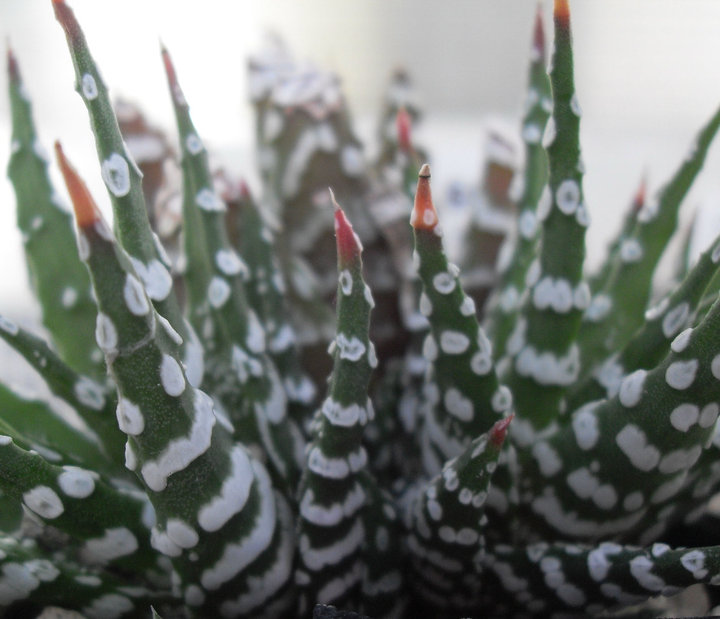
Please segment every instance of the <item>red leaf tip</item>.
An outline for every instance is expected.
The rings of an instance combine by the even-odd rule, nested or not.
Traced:
[[[512,414],[507,417],[496,422],[491,429],[489,438],[491,443],[497,447],[501,447],[506,437],[508,428],[515,415]]]
[[[72,201],[77,223],[80,228],[86,228],[92,226],[97,221],[102,219],[101,214],[85,183],[72,166],[67,159],[64,153],[60,141],[55,141],[55,150],[57,159]]]
[[[11,82],[16,83],[21,82],[19,69],[18,65],[17,60],[8,41],[7,50],[7,65],[8,75]]]
[[[341,263],[346,263],[358,258],[362,250],[362,245],[351,225],[344,212],[337,202],[332,189],[329,189],[331,200],[334,207],[334,226],[336,235],[338,256]]]
[[[430,184],[431,173],[429,164],[425,163],[420,169],[413,210],[411,216],[410,223],[414,229],[433,230],[437,225],[439,221],[432,199]]]
[[[396,125],[398,146],[403,152],[410,153],[412,150],[411,133],[412,119],[406,108],[403,106],[398,109],[396,117]]]
[[[533,47],[537,56],[538,60],[544,59],[546,47],[545,40],[545,29],[544,31],[542,4],[539,3],[537,9],[534,28]]]
[[[82,32],[75,16],[71,8],[66,4],[64,0],[51,0],[56,18],[63,28],[69,38],[73,44],[77,43],[82,36]]]
[[[634,212],[638,212],[644,205],[646,200],[647,184],[647,176],[643,175],[639,186],[633,199],[632,205]]]
[[[169,52],[165,46],[161,43],[161,52],[163,63],[174,104],[181,106],[186,106],[187,103],[178,81],[176,71]]]

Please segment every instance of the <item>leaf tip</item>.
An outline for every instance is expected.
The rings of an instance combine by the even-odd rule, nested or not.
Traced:
[[[21,81],[18,63],[11,46],[8,40],[7,45],[7,66],[8,76],[11,82],[15,84],[19,83]]]
[[[75,42],[80,38],[81,34],[80,27],[71,8],[66,4],[65,0],[52,0],[52,4],[54,11],[55,17],[71,40]]]
[[[101,219],[101,215],[98,208],[87,187],[84,182],[75,170],[66,157],[59,141],[55,141],[55,151],[60,168],[71,198],[77,223],[80,228],[86,228],[91,226],[97,221]]]
[[[412,151],[411,131],[412,119],[405,106],[401,106],[397,111],[396,120],[396,126],[398,147],[404,152],[408,153]]]
[[[161,54],[168,83],[170,89],[174,105],[183,106],[187,105],[185,98],[179,83],[173,61],[168,50],[161,41]]]
[[[554,18],[558,26],[565,28],[569,28],[570,15],[570,11],[569,4],[568,0],[554,0]]]
[[[426,163],[420,168],[413,210],[411,216],[410,222],[413,228],[417,229],[432,230],[437,226],[439,220],[432,199],[430,184],[431,173],[429,164]]]
[[[535,19],[533,41],[533,48],[535,51],[537,58],[540,60],[545,58],[546,45],[545,40],[545,29],[544,31],[542,4],[538,3]]]
[[[491,443],[497,447],[501,447],[505,440],[509,426],[514,417],[514,413],[507,417],[496,422],[491,429],[489,439]]]
[[[340,263],[344,264],[358,258],[362,250],[362,245],[345,214],[335,198],[333,191],[329,188],[330,195],[334,210],[334,226],[336,235],[338,256]]]

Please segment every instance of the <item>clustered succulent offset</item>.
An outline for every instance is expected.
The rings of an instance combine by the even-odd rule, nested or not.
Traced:
[[[48,605],[77,610],[87,616],[309,617],[318,602],[379,617],[592,614],[675,593],[695,583],[720,584],[720,548],[709,525],[691,549],[682,540],[720,486],[716,423],[720,406],[719,240],[714,242],[671,293],[649,309],[652,273],[676,225],[679,205],[700,168],[720,121],[720,110],[702,130],[692,151],[653,201],[640,194],[599,272],[589,279],[583,274],[584,238],[589,220],[584,198],[568,4],[555,0],[553,65],[548,78],[541,15],[536,22],[523,136],[526,152],[516,234],[494,292],[483,309],[465,292],[462,273],[446,258],[441,227],[430,191],[430,171],[409,135],[418,111],[406,97],[407,77],[399,73],[381,128],[383,146],[375,166],[366,167],[335,77],[314,69],[300,69],[279,48],[250,62],[263,193],[259,206],[244,185],[227,181],[223,200],[167,50],[162,53],[178,127],[182,174],[182,268],[171,275],[170,258],[149,224],[141,171],[124,140],[104,85],[73,13],[63,0],[52,0],[76,68],[77,89],[87,107],[115,220],[111,230],[58,143],[55,150],[73,204],[76,231],[50,183],[16,61],[8,54],[13,125],[10,169],[31,277],[52,345],[0,317],[0,334],[77,413],[85,428],[72,425],[43,401],[29,401],[0,384],[0,616],[26,617]],[[330,338],[331,378],[323,385]]]

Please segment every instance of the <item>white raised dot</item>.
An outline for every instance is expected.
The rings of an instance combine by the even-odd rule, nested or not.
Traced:
[[[591,322],[598,322],[603,320],[611,311],[613,304],[612,298],[608,295],[601,293],[593,297],[588,308],[587,309],[584,317]]]
[[[700,579],[705,577],[708,571],[705,568],[705,559],[706,557],[704,552],[700,550],[691,550],[682,555],[680,559],[681,563],[685,569],[692,573],[695,578]]]
[[[132,314],[139,316],[145,315],[149,312],[150,306],[143,287],[139,280],[131,274],[127,274],[123,290],[123,294],[126,305]]]
[[[98,90],[96,82],[93,76],[88,73],[84,73],[81,79],[81,88],[84,98],[89,101],[96,99],[98,95]]]
[[[204,592],[200,586],[192,584],[186,588],[184,596],[184,600],[187,605],[192,607],[196,607],[201,606],[204,602],[206,597]]]
[[[670,415],[670,422],[676,429],[683,432],[687,432],[690,427],[697,422],[700,414],[700,411],[698,406],[691,403],[682,403],[673,410]]]
[[[499,385],[491,399],[491,406],[495,412],[502,413],[508,410],[512,405],[512,393],[506,385]]]
[[[668,312],[663,319],[662,326],[663,334],[668,338],[673,337],[682,327],[687,321],[690,312],[689,303],[683,302]]]
[[[434,338],[431,333],[428,333],[423,343],[423,347],[422,352],[423,356],[427,361],[432,362],[436,360],[438,355],[438,350],[437,345]]]
[[[433,286],[438,293],[443,294],[450,294],[455,289],[456,285],[455,277],[447,272],[443,272],[436,274],[433,278]]]
[[[178,546],[185,549],[194,547],[198,543],[199,539],[198,533],[188,523],[176,518],[168,518],[166,526],[166,531],[169,538]]]
[[[621,450],[628,458],[635,467],[643,471],[649,471],[656,467],[660,459],[660,452],[655,446],[648,444],[646,435],[639,427],[633,424],[628,424],[616,435],[616,443]]]
[[[575,307],[584,312],[590,305],[592,298],[590,288],[586,282],[580,282],[573,292],[573,300]]]
[[[621,404],[627,408],[635,407],[642,398],[644,383],[647,375],[647,371],[641,369],[634,372],[624,378],[620,386],[618,397]]]
[[[644,500],[642,493],[638,491],[634,491],[626,496],[623,502],[623,506],[626,511],[635,511],[639,509],[643,506]]]
[[[95,483],[91,473],[81,468],[73,466],[64,466],[63,471],[58,477],[58,484],[62,492],[68,496],[75,498],[84,498],[91,495],[95,488]]]
[[[185,144],[186,148],[190,154],[195,155],[199,154],[203,149],[203,144],[200,138],[194,133],[189,133],[185,139]]]
[[[698,459],[702,450],[701,446],[697,445],[686,450],[682,449],[673,450],[665,454],[659,462],[658,469],[662,474],[670,474],[689,469]]]
[[[263,353],[266,349],[265,332],[255,312],[251,310],[247,312],[247,328],[246,343],[247,347],[251,352],[258,353]]]
[[[685,480],[686,476],[685,472],[681,472],[666,482],[657,487],[649,499],[652,504],[659,504],[664,502],[676,495],[682,489],[685,484]],[[655,527],[662,526],[664,529],[665,523],[661,521],[663,520],[662,516],[659,516],[660,522],[656,523]],[[673,505],[668,506],[671,511],[675,509]],[[652,531],[652,528],[648,530]]]
[[[203,188],[195,195],[195,202],[201,209],[212,212],[222,212],[226,210],[226,206],[224,202],[213,189],[207,188]]]
[[[423,316],[428,317],[432,316],[432,303],[430,299],[425,292],[420,293],[419,305],[419,309]]]
[[[107,528],[101,537],[92,538],[85,541],[80,551],[80,555],[84,562],[94,565],[103,565],[113,560],[134,553],[138,548],[138,542],[134,534],[126,527]]]
[[[643,250],[641,245],[637,239],[631,238],[625,240],[621,243],[620,250],[620,256],[622,261],[626,263],[633,263],[639,261],[643,255]]]
[[[343,294],[347,296],[351,295],[353,285],[353,281],[351,273],[348,269],[343,269],[339,275],[339,282],[340,288]]]
[[[717,403],[711,402],[704,407],[700,413],[698,424],[700,427],[707,428],[711,427],[715,423],[717,419],[720,408]]]
[[[85,406],[94,410],[101,410],[105,404],[105,397],[103,388],[98,383],[86,377],[82,377],[73,385],[73,391],[79,402]]]
[[[153,526],[151,530],[150,543],[153,548],[167,557],[179,557],[182,553],[182,548],[180,547],[172,541],[165,531],[160,530],[157,526]]]
[[[11,335],[17,335],[19,331],[18,327],[15,323],[8,319],[3,316],[0,316],[0,329]]]
[[[95,335],[98,346],[106,353],[111,353],[116,351],[118,340],[117,331],[110,317],[101,312],[98,312],[96,320],[96,328]]]
[[[483,376],[488,374],[492,368],[492,360],[491,355],[483,351],[480,351],[475,353],[471,359],[470,365],[472,372],[479,376]]]
[[[161,384],[166,393],[171,396],[176,397],[180,395],[184,392],[186,383],[182,370],[178,362],[170,355],[164,354],[159,368]]]
[[[24,493],[23,494],[23,501],[28,508],[40,516],[47,519],[53,519],[59,517],[64,511],[63,503],[54,490],[45,485],[39,485]]]
[[[570,102],[570,106],[573,113],[579,118],[582,114],[582,113],[578,98],[576,93],[574,93],[571,98]]]
[[[589,227],[591,220],[589,211],[583,202],[581,203],[576,210],[575,214],[575,218],[578,224],[584,227]],[[584,170],[582,167],[582,162],[578,162],[578,171],[584,174]]]
[[[550,477],[556,474],[562,469],[562,462],[557,451],[546,442],[539,442],[534,444],[532,450],[532,454],[538,462],[539,469],[543,476]]]
[[[540,142],[542,135],[540,127],[535,123],[528,123],[523,126],[522,133],[522,137],[525,142],[529,144],[536,144]]]
[[[446,330],[441,333],[440,340],[440,347],[443,352],[447,354],[451,354],[455,355],[464,353],[470,345],[470,339],[463,333],[458,331]]]
[[[184,340],[176,330],[172,326],[168,320],[163,316],[158,314],[156,317],[158,321],[161,325],[166,333],[170,338],[176,345],[181,346]]]
[[[713,358],[711,365],[711,372],[716,379],[720,380],[720,353]]]
[[[561,183],[555,193],[555,201],[560,211],[567,215],[573,214],[577,208],[580,202],[580,189],[578,184],[575,180],[569,179]]]
[[[136,273],[142,281],[145,288],[145,291],[150,298],[157,301],[162,301],[171,293],[173,283],[172,277],[164,264],[159,259],[154,259],[146,264],[139,259],[131,256],[130,258]]]
[[[596,491],[592,494],[592,499],[595,504],[602,509],[609,510],[613,508],[617,502],[617,494],[614,488],[610,484],[605,484],[598,487]]]
[[[341,359],[346,359],[355,362],[359,360],[366,352],[366,346],[361,340],[354,336],[348,338],[344,333],[339,333],[336,338],[336,341],[339,353]]]
[[[518,223],[518,229],[521,236],[525,239],[530,240],[534,237],[538,229],[538,218],[534,212],[526,209],[521,214]]]
[[[76,305],[78,298],[78,294],[76,289],[72,287],[67,287],[63,289],[61,296],[61,303],[64,308],[70,309]]]
[[[515,309],[518,305],[520,298],[517,288],[509,284],[502,292],[500,296],[499,305],[500,309],[505,313],[509,313]]]
[[[550,213],[552,206],[552,193],[547,183],[544,187],[538,202],[536,211],[539,221],[545,221]]]
[[[126,398],[121,397],[118,401],[116,412],[119,429],[126,434],[134,436],[141,434],[144,429],[144,418],[140,410],[139,406],[133,403]]]
[[[0,435],[0,446],[7,446],[13,443],[13,441],[11,437],[7,435]]]
[[[374,299],[372,295],[372,292],[369,286],[365,285],[364,288],[364,297],[367,303],[370,307],[370,308],[374,308],[375,307],[375,303]]]
[[[125,466],[128,470],[135,471],[138,463],[137,456],[135,449],[133,445],[129,439],[125,445]]]
[[[109,158],[103,161],[101,168],[102,177],[107,187],[114,196],[119,197],[123,197],[129,193],[131,185],[129,167],[125,158],[117,153],[112,153]]]
[[[443,399],[446,410],[452,415],[463,422],[470,422],[474,416],[474,409],[472,401],[464,396],[460,391],[454,388],[449,388],[445,394]]]
[[[666,370],[665,377],[667,384],[674,389],[679,390],[684,390],[691,386],[695,379],[699,365],[698,360],[694,359],[683,361],[676,361],[670,364]]]
[[[690,340],[693,330],[692,328],[687,328],[675,337],[671,344],[671,348],[674,353],[679,353],[685,350],[689,344]]]
[[[476,307],[473,298],[469,296],[465,296],[459,308],[462,315],[467,317],[476,315]]]
[[[240,274],[244,277],[248,274],[248,269],[246,265],[236,252],[231,249],[219,249],[215,255],[215,262],[220,271],[226,275],[231,276]]]
[[[599,438],[599,431],[598,422],[591,404],[580,409],[573,414],[572,421],[572,425],[576,440],[580,448],[584,450],[592,449],[596,445]]]
[[[653,561],[647,557],[642,555],[634,558],[630,561],[630,571],[641,586],[650,591],[661,591],[665,585],[663,579],[650,572],[654,566]]]
[[[211,305],[216,308],[220,308],[226,303],[229,298],[231,293],[231,289],[227,281],[220,277],[217,276],[212,278],[208,287],[208,299]]]

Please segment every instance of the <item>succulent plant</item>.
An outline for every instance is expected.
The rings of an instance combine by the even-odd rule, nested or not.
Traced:
[[[649,285],[659,258],[676,227],[678,209],[720,125],[720,110],[702,129],[689,155],[653,201],[640,193],[598,274],[583,273],[588,211],[584,198],[568,1],[554,2],[554,60],[548,77],[541,13],[537,15],[522,136],[526,150],[515,233],[487,308],[479,308],[463,287],[461,269],[448,261],[429,171],[410,140],[413,117],[400,100],[382,122],[383,150],[375,166],[366,165],[335,77],[315,69],[300,71],[283,51],[250,62],[264,192],[257,202],[242,181],[222,198],[167,49],[162,54],[177,123],[181,156],[183,268],[175,272],[148,218],[160,181],[143,192],[142,174],[126,146],[105,86],[74,14],[64,0],[52,0],[76,69],[77,89],[87,108],[114,216],[111,228],[58,142],[54,150],[73,204],[75,227],[50,183],[16,60],[8,53],[13,139],[9,169],[30,272],[50,343],[0,317],[0,334],[78,416],[74,423],[43,399],[29,400],[0,384],[0,616],[27,617],[47,606],[76,610],[88,617],[292,617],[333,615],[327,604],[372,617],[534,615],[586,616],[673,594],[693,584],[720,585],[720,528],[704,510],[720,485],[716,425],[720,404],[719,239],[712,244],[673,290],[656,303]],[[320,358],[330,332],[330,365]],[[483,237],[470,230],[466,243]]]

